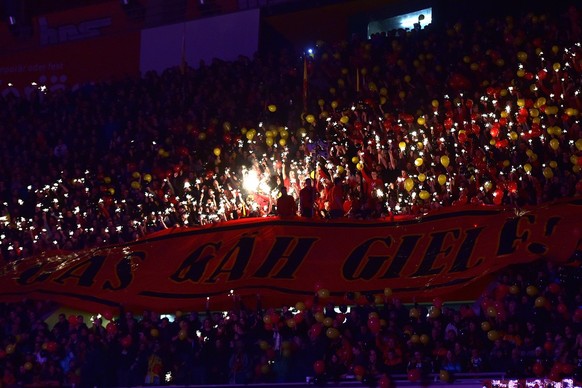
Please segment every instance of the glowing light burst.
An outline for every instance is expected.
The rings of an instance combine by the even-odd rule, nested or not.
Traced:
[[[248,192],[256,192],[258,187],[259,187],[260,181],[260,180],[259,176],[257,172],[253,170],[247,170],[243,171],[243,188]]]

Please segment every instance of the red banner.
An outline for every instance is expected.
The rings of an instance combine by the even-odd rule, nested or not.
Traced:
[[[11,34],[5,24],[0,24],[0,43],[4,49],[0,56],[0,93],[11,92],[28,95],[35,89],[46,90],[54,90],[88,82],[108,80],[112,78],[139,75],[140,35],[141,22],[129,19],[118,2],[109,2],[41,16],[32,21],[33,35],[29,38],[16,37]]]
[[[301,219],[284,220],[277,218],[248,219],[197,228],[176,228],[158,233],[137,242],[71,253],[49,254],[22,260],[5,267],[0,275],[0,298],[4,301],[19,301],[25,298],[51,298],[68,306],[95,312],[121,307],[137,311],[145,309],[163,312],[204,310],[208,301],[210,309],[230,309],[236,296],[252,308],[258,295],[264,306],[292,305],[313,295],[318,287],[326,288],[337,303],[350,291],[381,295],[387,287],[403,301],[430,301],[436,296],[458,300],[472,299],[482,294],[481,281],[507,265],[530,262],[542,258],[566,263],[582,245],[582,198],[567,201],[518,211],[492,207],[463,207],[451,208],[415,219],[392,222],[312,221]]]

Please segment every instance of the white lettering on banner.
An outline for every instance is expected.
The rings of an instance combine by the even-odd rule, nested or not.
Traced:
[[[39,17],[40,41],[41,45],[45,45],[58,44],[76,40],[86,39],[99,36],[102,34],[101,29],[110,26],[112,23],[112,19],[108,17],[84,21],[76,25],[74,24],[70,24],[54,27],[49,27],[48,23],[45,17]]]

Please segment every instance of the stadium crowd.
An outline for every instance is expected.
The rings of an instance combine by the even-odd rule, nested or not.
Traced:
[[[530,13],[382,34],[335,43],[321,42],[299,59],[290,51],[170,69],[164,72],[52,91],[41,89],[29,96],[1,95],[0,101],[0,258],[6,263],[53,249],[75,250],[130,241],[166,227],[202,225],[239,218],[275,215],[282,185],[295,202],[291,216],[373,219],[418,215],[440,207],[469,204],[523,207],[582,194],[582,132],[580,128],[582,52],[579,9],[573,7],[559,12]],[[137,318],[130,312],[83,322],[82,317],[63,317],[51,328],[42,319],[55,308],[48,301],[1,305],[0,318],[0,364],[3,386],[35,385],[120,386],[163,383],[166,377],[176,384],[302,381],[313,375],[319,381],[354,376],[366,383],[389,386],[389,375],[405,374],[413,381],[435,372],[448,382],[458,372],[500,372],[516,378],[538,376],[582,378],[582,295],[577,257],[572,267],[560,267],[547,263],[505,271],[476,304],[454,308],[437,299],[432,306],[405,307],[388,290],[382,299],[347,293],[345,304],[327,305],[325,292],[318,290],[314,299],[276,310],[238,305],[225,314],[217,312],[177,314],[174,320],[146,311]],[[312,185],[312,193],[300,195],[304,187]]]
[[[276,200],[282,184],[300,205],[298,195],[308,177],[316,191],[314,217],[346,216],[365,219],[420,214],[435,208],[467,203],[518,206],[533,205],[581,193],[582,135],[580,128],[581,47],[578,10],[573,7],[566,12],[501,17],[405,32],[401,30],[336,44],[321,42],[299,60],[289,50],[229,62],[217,61],[194,68],[185,66],[143,76],[52,91],[41,88],[31,96],[2,95],[0,106],[0,128],[3,134],[0,154],[0,253],[5,262],[51,249],[78,249],[133,240],[155,230],[176,225],[200,225],[242,217],[276,215]],[[330,195],[336,177],[341,189]]]
[[[25,301],[15,304],[2,304],[0,314],[0,372],[3,387],[37,387],[58,386],[97,387],[178,384],[186,385],[303,382],[310,378],[312,384],[358,379],[367,386],[393,387],[395,380],[452,382],[463,373],[487,379],[548,379],[554,381],[571,378],[577,386],[582,384],[582,298],[580,257],[575,264],[559,266],[551,262],[540,261],[528,266],[513,266],[503,270],[475,302],[451,303],[435,298],[431,305],[405,305],[387,288],[382,295],[363,295],[348,291],[342,299],[332,301],[326,289],[318,289],[313,296],[292,306],[264,309],[257,298],[257,306],[246,306],[234,299],[230,311],[176,312],[166,316],[146,310],[138,315],[128,311],[115,316],[112,312],[95,313],[87,322],[83,315],[60,315],[57,322],[50,325],[44,320],[57,307],[51,302]]]

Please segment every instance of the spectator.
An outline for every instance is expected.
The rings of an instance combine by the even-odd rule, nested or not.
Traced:
[[[287,188],[284,186],[280,186],[280,196],[277,200],[277,213],[280,217],[287,218],[296,216],[297,214],[295,199],[287,193]]]

